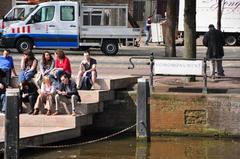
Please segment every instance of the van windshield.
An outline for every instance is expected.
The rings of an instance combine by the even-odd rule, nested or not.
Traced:
[[[24,17],[25,11],[25,9],[23,8],[14,8],[10,13],[6,15],[5,20],[10,21],[19,20]]]

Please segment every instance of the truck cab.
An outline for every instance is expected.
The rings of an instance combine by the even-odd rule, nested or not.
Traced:
[[[3,19],[0,19],[0,34],[2,34],[3,29],[9,26],[14,23],[18,23],[17,22],[24,19],[24,17],[25,17],[33,10],[36,5],[33,5],[28,4],[24,5],[17,5],[12,8],[4,17],[3,15]]]

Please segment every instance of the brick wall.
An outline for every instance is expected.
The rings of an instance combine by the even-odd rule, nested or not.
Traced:
[[[1,0],[0,11],[0,19],[2,19],[2,18],[12,7],[12,1],[10,0]]]
[[[189,94],[167,93],[169,94],[152,94],[150,99],[151,103],[151,132],[153,133],[186,135],[187,134],[207,136],[223,135],[226,136],[240,136],[240,95],[213,95]],[[94,124],[91,128],[97,128],[102,130],[113,129],[120,129],[128,127],[136,122],[136,93],[117,92],[117,100],[105,103],[104,112],[99,114],[94,117]]]

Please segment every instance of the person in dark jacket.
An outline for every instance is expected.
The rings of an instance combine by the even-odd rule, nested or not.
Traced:
[[[6,76],[4,71],[0,70],[0,105],[2,106],[0,110],[1,113],[5,114],[6,108],[6,85],[4,81],[3,82],[3,77],[4,77]]]
[[[224,52],[223,47],[225,43],[224,37],[221,31],[220,30],[216,30],[213,24],[210,24],[209,27],[209,31],[204,35],[203,42],[204,46],[208,47],[207,48],[207,50],[206,57],[211,59],[212,58],[217,58],[222,59],[224,55]],[[211,77],[214,78],[215,78],[215,67],[217,64],[217,75],[220,76],[225,76],[222,64],[222,60],[212,60],[211,63],[211,68],[210,66],[211,73]]]
[[[38,98],[37,88],[35,84],[31,82],[27,81],[25,81],[22,83],[22,87],[20,89],[20,96],[21,104],[22,102],[26,103],[30,102],[29,103],[31,107],[31,109],[28,113],[28,114],[32,114],[34,109],[34,106],[36,102],[37,96]]]
[[[145,45],[148,46],[148,44],[151,38],[151,20],[152,16],[149,16],[146,21],[145,24],[145,28],[144,29],[146,34]]]
[[[60,102],[62,102],[66,103],[71,102],[72,108],[72,115],[74,116],[76,115],[75,111],[75,107],[77,102],[81,102],[81,100],[77,90],[76,83],[72,80],[70,80],[68,75],[66,74],[62,74],[60,78],[61,82],[59,86],[56,91],[56,93],[57,93],[55,97],[56,109],[55,107],[56,112],[52,115],[58,115],[59,113],[58,109],[59,107]]]

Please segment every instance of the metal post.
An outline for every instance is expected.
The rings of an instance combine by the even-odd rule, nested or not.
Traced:
[[[150,81],[151,91],[153,88],[153,73],[154,61],[154,57],[153,53],[151,53],[150,58]]]
[[[19,157],[19,107],[18,109],[19,103],[19,89],[14,89],[10,90],[7,90],[6,95],[7,100],[7,104],[5,120],[5,146],[4,159],[18,159]]]
[[[150,94],[149,83],[147,79],[141,78],[139,79],[138,80],[138,88],[137,95],[138,93],[137,102],[137,123],[136,131],[137,139],[139,140],[146,141],[150,141],[150,105],[149,100]]]
[[[204,85],[202,91],[202,93],[207,94],[208,90],[207,89],[207,60],[208,59],[204,58],[204,72],[203,81]]]

